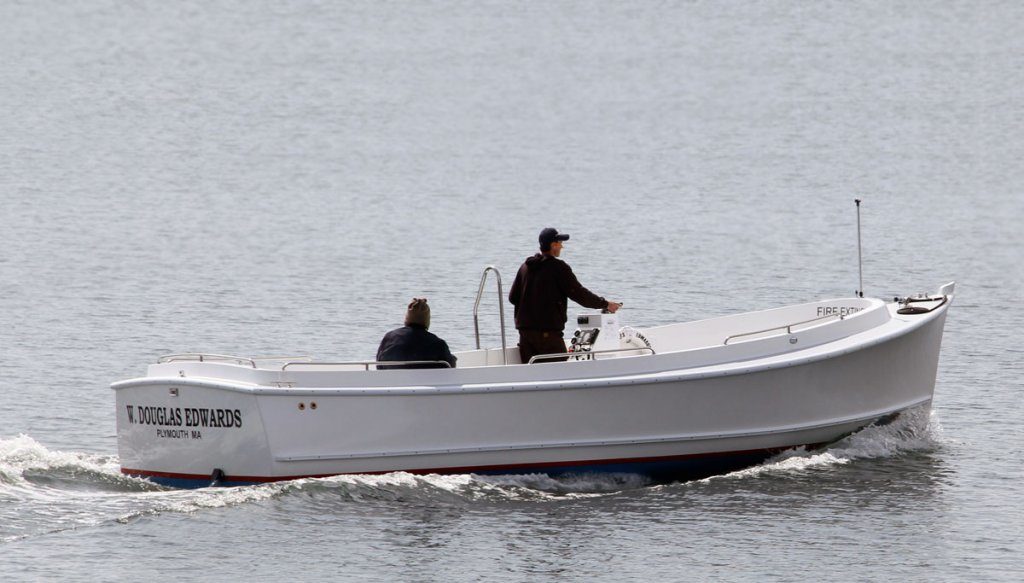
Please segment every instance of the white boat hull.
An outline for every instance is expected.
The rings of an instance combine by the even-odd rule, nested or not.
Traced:
[[[909,408],[931,405],[947,301],[923,316],[896,317],[894,305],[882,306],[886,319],[882,325],[799,350],[775,348],[814,340],[814,329],[750,343],[760,357],[694,367],[695,350],[640,357],[527,366],[517,365],[449,370],[375,371],[339,374],[313,371],[299,372],[233,364],[171,362],[151,367],[150,376],[115,384],[119,446],[123,473],[177,486],[208,485],[214,473],[221,483],[238,484],[342,474],[405,471],[416,473],[560,473],[597,471],[642,473],[656,480],[690,479],[751,465],[787,448],[822,445]]]

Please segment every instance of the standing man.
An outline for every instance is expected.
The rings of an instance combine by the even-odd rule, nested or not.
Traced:
[[[566,319],[567,299],[571,299],[586,308],[605,309],[612,313],[616,312],[623,304],[609,301],[593,293],[580,284],[569,265],[559,258],[564,242],[570,238],[568,234],[560,234],[555,228],[542,229],[539,236],[540,252],[526,259],[518,271],[509,293],[509,301],[514,305],[515,323],[520,335],[519,346],[522,363],[527,364],[531,357],[540,354],[567,353],[563,335]]]

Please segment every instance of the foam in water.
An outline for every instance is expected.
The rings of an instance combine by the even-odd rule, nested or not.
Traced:
[[[8,484],[24,484],[28,476],[45,473],[78,476],[88,478],[113,478],[119,480],[126,479],[120,472],[117,457],[75,452],[68,453],[50,450],[27,435],[23,434],[13,438],[0,439],[0,482]]]
[[[479,482],[511,488],[524,489],[554,495],[585,496],[595,496],[648,486],[652,481],[643,475],[622,473],[606,473],[604,474],[582,474],[561,476],[556,478],[543,474],[510,475],[500,476],[475,476]]]
[[[338,489],[354,500],[361,501],[370,499],[415,500],[425,501],[445,498],[454,501],[501,500],[540,500],[561,497],[601,495],[646,485],[649,481],[641,476],[625,474],[602,474],[571,476],[555,478],[542,474],[487,476],[469,474],[441,475],[435,474],[415,475],[403,471],[377,475],[346,475],[294,481],[297,489],[308,490]]]
[[[76,452],[65,452],[50,450],[29,436],[20,435],[14,438],[0,439],[0,495],[7,503],[0,507],[0,541],[8,541],[43,534],[113,522],[125,523],[139,517],[167,512],[184,513],[253,502],[277,496],[289,488],[288,483],[236,488],[211,488],[199,490],[174,490],[121,474],[117,457]]]
[[[602,496],[649,486],[647,478],[631,474],[581,474],[555,478],[542,474],[491,476],[471,475],[416,475],[401,471],[379,475],[351,475],[305,479],[252,486],[190,490],[170,489],[121,474],[116,456],[50,450],[27,435],[0,440],[0,496],[12,503],[0,507],[0,541],[87,526],[129,522],[140,517],[165,513],[191,513],[207,509],[243,505],[298,493],[335,495],[358,504],[379,501],[416,504],[533,501]],[[758,466],[701,480],[697,484],[720,480],[750,479],[766,475],[794,475],[811,470],[846,465],[860,460],[893,457],[909,452],[934,450],[939,444],[940,427],[933,413],[925,408],[907,412],[888,425],[872,426],[839,441],[824,450],[793,449],[783,453]]]
[[[891,423],[883,425],[873,425],[842,439],[823,450],[809,451],[805,448],[797,448],[785,451],[759,465],[718,476],[714,476],[697,481],[703,483],[724,479],[743,479],[769,474],[785,474],[848,464],[856,460],[892,457],[908,452],[933,450],[938,446],[941,429],[935,414],[929,407],[907,410]]]

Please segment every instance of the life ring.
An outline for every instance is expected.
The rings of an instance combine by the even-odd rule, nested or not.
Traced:
[[[648,348],[654,350],[650,342],[642,332],[630,326],[623,326],[619,331],[620,348]]]

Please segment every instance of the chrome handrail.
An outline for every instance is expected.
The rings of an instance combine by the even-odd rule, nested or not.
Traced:
[[[318,362],[302,361],[285,363],[281,368],[282,371],[293,365],[316,366],[342,366],[357,365],[364,366],[367,372],[370,365],[379,365],[396,366],[416,364],[443,364],[445,368],[452,368],[449,362],[442,360],[411,360],[409,361],[356,361],[334,362]]]
[[[567,359],[575,357],[574,360],[584,360],[578,357],[599,354],[604,354],[635,351],[649,351],[653,355],[657,353],[650,347],[629,347],[631,348],[610,349],[593,351],[565,353],[555,353],[536,355],[530,358],[527,364],[533,364],[538,360],[545,360],[557,358],[565,358]],[[591,357],[585,360],[594,360]]]
[[[506,330],[503,306],[504,300],[500,273],[496,267],[489,265],[483,271],[475,301],[473,312],[473,317],[476,342],[476,348],[480,350],[480,336],[478,318],[479,307],[485,285],[487,278],[488,272],[493,271],[496,277],[502,342],[502,348],[503,364],[508,365],[507,354]]]
[[[792,334],[792,326],[797,326],[829,318],[837,318],[840,320],[846,319],[844,315],[836,314],[829,314],[808,320],[807,320],[755,331],[732,335],[727,337],[723,344],[728,345],[730,340],[741,337],[755,335],[776,330],[781,330],[785,329],[787,334]]]
[[[166,355],[159,357],[157,363],[165,363],[174,361],[195,360],[202,362],[209,360],[216,361],[234,361],[240,363],[249,363],[253,368],[257,368],[255,361],[251,358],[228,355],[201,353],[182,353],[176,354]]]

